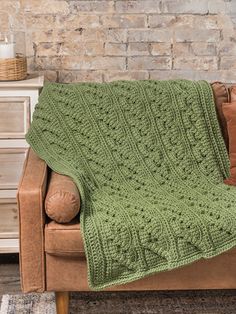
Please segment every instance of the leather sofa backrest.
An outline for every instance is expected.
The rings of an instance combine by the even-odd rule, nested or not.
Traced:
[[[222,133],[227,149],[228,149],[229,140],[228,137],[227,124],[223,114],[222,105],[222,103],[231,101],[230,100],[230,89],[224,84],[220,82],[215,82],[211,84],[213,91],[216,109],[216,111],[218,119]]]

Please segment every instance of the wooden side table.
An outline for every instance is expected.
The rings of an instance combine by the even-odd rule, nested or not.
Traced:
[[[37,76],[22,81],[0,82],[0,253],[13,253],[19,251],[18,238],[18,212],[16,198],[17,188],[28,145],[25,139],[25,135],[32,119],[32,115],[35,106],[38,100],[39,93],[43,85],[44,80],[43,76]]]

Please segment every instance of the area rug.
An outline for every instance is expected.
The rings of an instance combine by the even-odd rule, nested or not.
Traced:
[[[196,291],[166,292],[121,292],[117,293],[111,292],[92,292],[72,293],[70,299],[70,314],[98,314],[163,314],[236,314],[236,290],[217,290],[215,291]],[[56,314],[54,293],[45,293],[43,294],[33,294],[5,295],[3,296],[0,314]]]

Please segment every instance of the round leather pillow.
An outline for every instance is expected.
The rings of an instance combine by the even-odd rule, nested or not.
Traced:
[[[48,191],[45,200],[45,210],[47,215],[53,220],[59,223],[67,223],[69,222],[78,215],[80,208],[80,195],[78,190],[75,184],[71,178],[67,176],[61,175],[53,171],[52,170],[51,177],[49,182]]]

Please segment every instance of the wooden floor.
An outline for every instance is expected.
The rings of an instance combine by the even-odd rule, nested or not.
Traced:
[[[10,254],[12,255],[5,254],[1,254],[0,257],[0,297],[4,294],[11,294],[20,293],[21,291],[20,282],[19,267],[18,258],[18,254]]]

